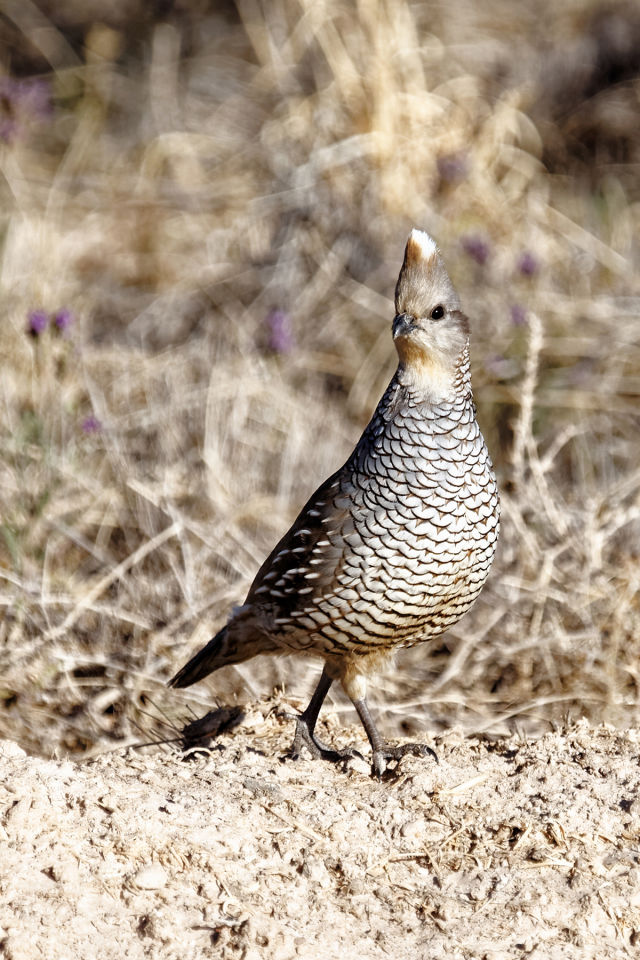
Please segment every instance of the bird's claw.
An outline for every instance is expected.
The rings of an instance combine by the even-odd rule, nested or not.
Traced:
[[[408,754],[416,756],[423,756],[431,755],[436,762],[439,763],[437,755],[433,749],[426,744],[418,743],[408,743],[396,746],[385,743],[383,746],[373,751],[372,762],[372,772],[376,777],[381,778],[387,766],[386,760],[398,760]]]
[[[334,750],[318,739],[310,730],[305,720],[301,717],[296,717],[296,733],[287,758],[296,760],[300,757],[303,746],[307,749],[314,759],[321,759],[336,763],[354,756],[361,756],[358,752],[352,749]]]

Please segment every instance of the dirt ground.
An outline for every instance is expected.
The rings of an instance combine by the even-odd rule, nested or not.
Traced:
[[[356,758],[339,767],[311,759],[283,760],[293,729],[291,704],[281,699],[253,706],[205,749],[112,752],[82,763],[31,758],[12,742],[0,742],[0,955],[8,960],[145,957],[302,958],[505,958],[614,958],[638,955],[640,940],[640,732],[579,723],[536,740],[464,738],[456,729],[432,741],[440,762],[407,756],[379,782],[371,778],[367,761]],[[352,743],[367,756],[359,731],[342,728],[330,713],[321,732],[334,742]]]

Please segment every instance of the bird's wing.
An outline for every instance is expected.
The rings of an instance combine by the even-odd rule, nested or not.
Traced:
[[[299,607],[306,597],[309,601],[316,596],[333,594],[344,582],[346,561],[349,549],[345,540],[355,530],[352,514],[353,505],[347,476],[343,467],[323,483],[304,506],[291,527],[274,548],[260,568],[249,591],[245,604],[256,604],[271,608],[275,617],[282,616]]]
[[[290,529],[275,547],[260,568],[246,598],[245,606],[261,608],[270,624],[279,627],[295,626],[301,629],[313,630],[313,612],[323,610],[318,619],[324,622],[338,620],[359,596],[357,590],[365,572],[372,580],[370,567],[374,559],[362,540],[362,531],[378,507],[365,495],[369,482],[366,459],[382,442],[387,427],[402,399],[402,392],[395,375],[367,427],[347,462],[321,485],[303,507]],[[311,613],[312,621],[305,619]]]

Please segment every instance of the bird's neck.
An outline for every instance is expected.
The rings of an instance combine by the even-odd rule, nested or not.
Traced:
[[[453,362],[449,356],[434,352],[426,353],[405,354],[400,362],[397,373],[398,382],[413,394],[428,402],[452,402],[471,395],[469,340]]]

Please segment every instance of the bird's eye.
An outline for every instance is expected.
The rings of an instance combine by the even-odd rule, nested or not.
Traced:
[[[438,305],[431,311],[431,318],[435,320],[441,319],[444,315],[444,308],[442,305]]]

